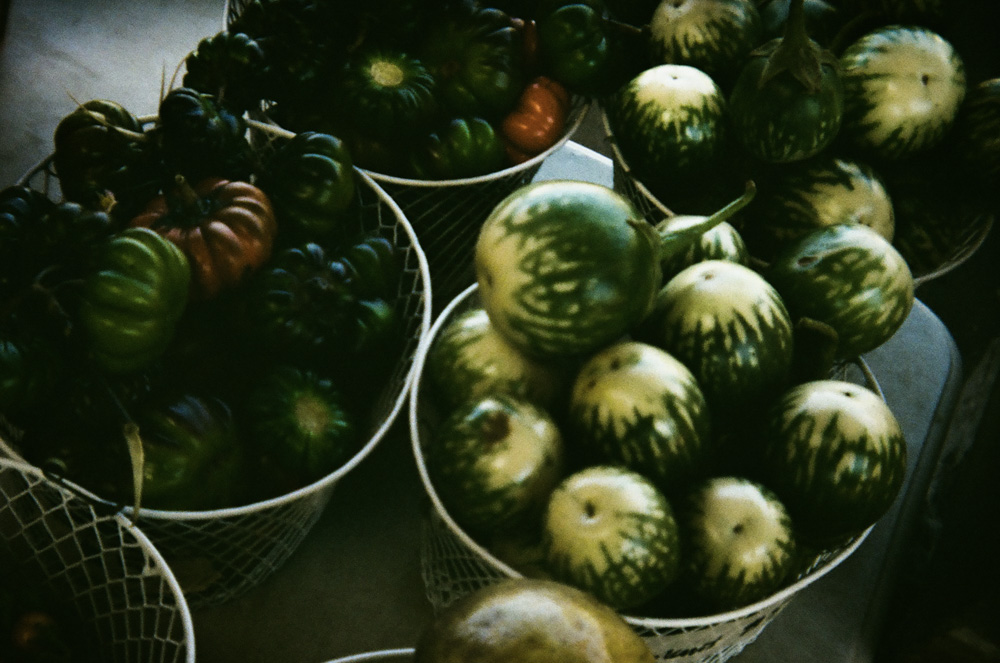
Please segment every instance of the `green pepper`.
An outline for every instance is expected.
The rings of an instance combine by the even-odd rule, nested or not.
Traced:
[[[218,399],[187,394],[177,398],[139,410],[136,416],[144,457],[142,468],[142,505],[157,509],[193,511],[236,506],[242,496],[245,459],[237,432],[235,420],[229,407]]]
[[[155,176],[150,152],[142,126],[138,119],[120,104],[109,100],[95,99],[86,102],[60,120],[54,133],[53,165],[65,198],[94,208],[107,209],[118,207],[122,216],[126,216],[156,189]]]
[[[561,6],[538,19],[537,24],[539,61],[543,72],[562,83],[573,92],[589,94],[606,87],[612,65],[613,50],[606,25],[606,17],[598,8],[581,2]]]
[[[422,144],[417,147],[411,158],[411,167],[415,178],[427,180],[447,180],[478,176],[498,171],[505,165],[505,153],[503,141],[489,122],[481,118],[455,118],[442,130],[431,133]]]
[[[280,363],[265,374],[249,393],[246,403],[246,419],[250,440],[264,459],[273,461],[300,485],[314,481],[332,472],[349,459],[361,446],[353,415],[348,410],[342,393],[330,380],[311,370]]]
[[[418,56],[437,80],[442,104],[451,115],[463,117],[478,116],[489,120],[498,118],[514,107],[524,83],[521,34],[511,17],[499,9],[486,7],[476,7],[449,13],[436,26],[431,26],[418,52]]]
[[[173,243],[148,228],[129,228],[111,237],[98,251],[95,268],[85,278],[79,309],[79,317],[91,355],[99,367],[111,373],[124,373],[142,368],[158,357],[167,347],[186,304],[189,290],[190,270],[186,257]]]
[[[184,62],[186,71],[182,81],[183,86],[205,93],[215,95],[220,103],[238,114],[257,106],[262,101],[264,80],[267,74],[264,51],[256,41],[244,33],[223,32],[202,39],[194,50],[187,55]]]
[[[335,241],[341,242],[358,234],[359,211],[356,175],[351,154],[345,143],[335,136],[318,132],[302,132],[282,145],[268,162],[260,184],[271,200],[281,227],[280,239],[287,244],[309,239],[319,242]]]
[[[169,177],[180,174],[191,182],[212,176],[236,180],[246,180],[254,168],[250,146],[245,137],[246,121],[219,104],[214,95],[183,87],[170,90],[160,103],[157,125],[149,131],[155,138]]]

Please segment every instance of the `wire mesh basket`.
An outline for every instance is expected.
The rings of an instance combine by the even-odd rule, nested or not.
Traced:
[[[364,444],[349,460],[332,472],[306,486],[279,496],[242,506],[205,511],[172,511],[141,508],[137,522],[160,550],[179,579],[191,606],[223,603],[252,588],[279,568],[302,542],[324,510],[338,481],[367,457],[392,426],[406,402],[418,346],[431,324],[431,282],[426,258],[410,223],[395,201],[365,173],[358,171],[358,188],[366,231],[391,239],[400,257],[401,275],[394,302],[401,321],[403,343],[398,357],[371,407],[368,421],[358,423]],[[60,199],[59,184],[49,157],[22,180],[54,199]],[[22,459],[16,447],[16,433],[0,431],[0,455]],[[284,135],[279,129],[265,128],[264,141]],[[80,491],[96,503],[108,503],[99,496]],[[132,506],[124,506],[121,511],[128,517],[134,516]]]
[[[36,468],[21,462],[0,458],[0,584],[5,585],[16,576],[19,583],[52,600],[71,619],[79,622],[80,629],[65,630],[65,635],[79,635],[88,641],[63,643],[77,653],[94,652],[93,660],[121,663],[146,661],[194,663],[195,657],[194,632],[188,605],[171,568],[145,535],[121,513],[114,513],[79,497],[75,492],[48,479]]]
[[[424,458],[423,447],[441,416],[427,392],[422,377],[428,351],[441,330],[454,318],[479,305],[478,286],[472,285],[447,304],[432,326],[419,351],[409,407],[409,422],[412,445],[420,476],[432,505],[423,525],[421,548],[422,575],[429,600],[436,612],[462,596],[482,587],[510,577],[522,577],[522,573],[503,561],[465,531],[452,517],[433,486]],[[721,663],[736,655],[755,639],[797,593],[832,570],[855,551],[868,535],[871,527],[839,548],[819,553],[790,585],[760,601],[733,611],[695,618],[652,618],[635,615],[623,615],[626,621],[643,637],[657,659],[674,663]],[[836,368],[836,377],[866,384],[879,395],[883,396],[874,377],[863,360]]]
[[[520,163],[489,174],[466,178],[443,180],[424,180],[395,176],[368,169],[361,169],[397,202],[416,232],[428,261],[430,273],[439,302],[447,302],[473,281],[472,254],[481,224],[496,205],[517,188],[531,181],[546,158],[565,145],[581,126],[591,105],[589,98],[573,94],[563,134],[556,143],[540,153]],[[226,0],[223,19],[224,29],[240,17],[250,0]]]
[[[327,663],[406,663],[413,660],[415,650],[412,648],[399,648],[395,649],[378,650],[350,655],[327,661]]]
[[[900,247],[910,265],[916,287],[952,272],[975,254],[983,244],[991,231],[994,220],[991,215],[983,215],[972,219],[961,229],[952,229],[951,251],[946,258],[928,261],[910,253],[907,249]],[[654,224],[666,217],[672,216],[685,211],[672,209],[659,199],[633,172],[618,146],[606,112],[600,108],[602,124],[612,154],[613,170],[613,188],[631,201],[645,218]],[[754,258],[756,263],[762,264],[758,259]]]

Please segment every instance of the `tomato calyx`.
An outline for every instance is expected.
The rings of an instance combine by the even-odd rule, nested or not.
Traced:
[[[201,196],[183,174],[175,174],[174,179],[174,187],[167,196],[169,209],[173,212],[170,223],[186,227],[195,227],[201,224],[203,220],[222,207],[221,202],[213,195]]]
[[[806,27],[804,0],[792,0],[790,6],[783,36],[768,42],[751,52],[751,57],[766,57],[767,61],[758,79],[758,88],[762,89],[773,79],[781,73],[788,73],[811,94],[819,93],[823,85],[823,66],[839,69],[838,59],[832,52],[823,48],[809,37]]]

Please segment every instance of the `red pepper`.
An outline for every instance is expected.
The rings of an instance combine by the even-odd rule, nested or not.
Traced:
[[[525,88],[515,109],[505,117],[502,123],[502,133],[508,148],[508,153],[515,162],[521,156],[525,155],[529,158],[544,151],[556,143],[564,133],[570,106],[570,96],[566,88],[554,80],[544,76],[534,78]]]

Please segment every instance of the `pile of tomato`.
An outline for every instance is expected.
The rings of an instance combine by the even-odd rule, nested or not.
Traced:
[[[349,145],[357,166],[384,174],[424,180],[449,180],[488,174],[519,164],[551,147],[564,135],[576,95],[603,94],[626,75],[621,56],[628,32],[610,34],[603,6],[547,0],[523,13],[497,3],[475,3],[456,0],[425,2],[324,3],[307,0],[252,0],[233,12],[226,30],[203,40],[187,59],[184,84],[208,92],[224,92],[238,110],[262,111],[269,120],[294,131],[317,130],[337,135]]]
[[[256,134],[216,96],[180,86],[165,93],[154,118],[139,118],[115,101],[91,100],[63,118],[54,131],[54,154],[30,178],[0,191],[0,398],[4,441],[23,457],[110,500],[168,510],[201,510],[234,506],[288,492],[333,472],[363,446],[372,404],[402,348],[402,313],[397,310],[403,258],[391,235],[379,235],[377,213],[341,139],[328,134],[307,131],[288,137]]]

